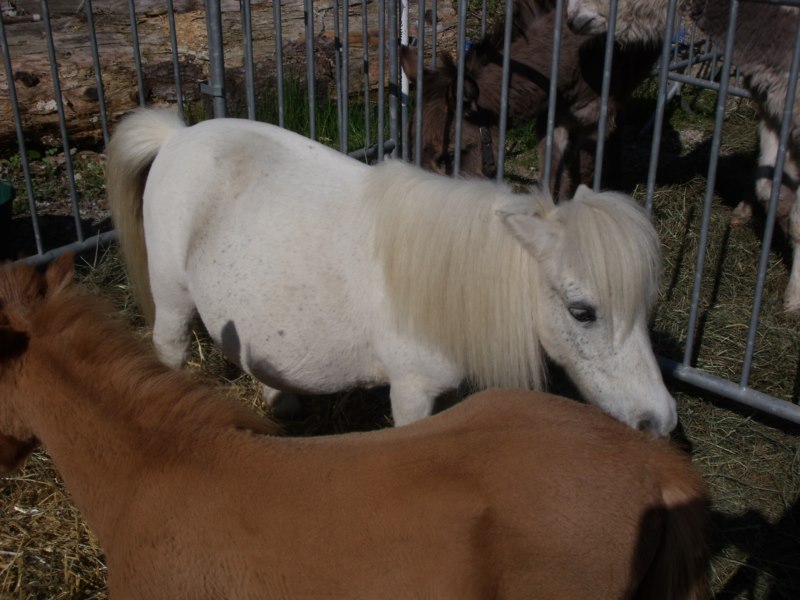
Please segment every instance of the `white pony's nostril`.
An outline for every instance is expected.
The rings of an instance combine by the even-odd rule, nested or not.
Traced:
[[[658,421],[652,413],[644,413],[636,425],[636,429],[653,434],[657,436],[662,436],[663,434],[660,429]]]

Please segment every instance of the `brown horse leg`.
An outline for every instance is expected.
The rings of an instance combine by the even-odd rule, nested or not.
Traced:
[[[569,136],[568,131],[565,127],[556,125],[553,133],[552,156],[549,182],[544,180],[546,153],[546,123],[545,119],[540,119],[538,125],[539,132],[538,157],[541,185],[547,188],[553,196],[554,201],[558,202],[560,198],[569,198],[569,174],[566,170],[569,150]]]

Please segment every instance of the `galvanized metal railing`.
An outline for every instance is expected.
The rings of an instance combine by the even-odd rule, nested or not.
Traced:
[[[430,2],[430,23],[424,22],[428,4],[421,0],[409,7],[416,10],[416,23],[409,22],[406,0],[361,0],[359,4],[338,0],[333,3],[337,114],[340,150],[362,160],[381,161],[386,154],[420,157],[422,69],[426,55],[434,65],[441,43],[438,37],[440,0]],[[718,95],[700,232],[683,360],[659,359],[667,376],[799,424],[800,407],[795,403],[750,388],[750,376],[782,171],[790,130],[800,58],[800,33],[796,40],[777,162],[763,240],[742,367],[738,381],[729,381],[699,369],[691,361],[697,335],[701,288],[705,275],[706,247],[712,211],[725,107],[729,95],[748,97],[735,74],[732,58],[734,19],[729,26],[726,47],[696,49],[696,29],[691,29],[688,57],[679,56],[672,41],[677,19],[677,0],[669,0],[663,46],[657,68],[658,98],[651,123],[652,133],[645,201],[646,210],[652,211],[659,180],[659,161],[667,102],[686,85],[715,90]],[[47,41],[76,235],[76,240],[64,246],[49,247],[38,223],[38,201],[34,194],[27,150],[25,120],[18,103],[13,69],[24,57],[11,55],[6,17],[0,18],[0,41],[8,92],[13,115],[18,147],[12,150],[19,155],[37,254],[22,259],[33,264],[44,264],[63,251],[81,252],[116,239],[113,231],[105,231],[86,239],[80,219],[81,199],[78,195],[70,155],[69,123],[65,114],[59,82],[57,52],[46,0],[41,0],[43,31]],[[209,64],[209,78],[200,89],[210,97],[215,117],[227,114],[221,0],[206,0]],[[366,140],[362,148],[351,150],[348,136],[350,116],[350,11],[360,11],[361,18],[363,87],[359,92],[366,101]],[[303,3],[309,136],[318,138],[315,57],[318,28],[313,0],[295,0]],[[414,107],[416,148],[410,148],[407,133],[411,99],[399,66],[397,40],[415,23],[418,60],[417,100]],[[240,1],[240,7],[247,118],[256,119],[255,64],[251,8],[260,2]],[[554,32],[554,49],[551,65],[544,166],[541,181],[549,181],[552,161],[561,26],[565,1],[557,0],[558,17]],[[497,159],[498,179],[502,179],[505,170],[512,5],[509,0],[503,9],[504,20],[502,99]],[[97,46],[92,0],[85,0],[84,9],[98,93],[97,106],[103,141],[107,143],[110,125],[104,92],[102,49]],[[468,3],[458,1],[456,43],[457,86],[455,146],[459,147],[462,136],[463,96]],[[275,46],[273,55],[278,102],[278,125],[285,126],[284,50],[281,2],[272,5]],[[596,164],[603,165],[605,134],[617,0],[610,0],[611,14],[606,51]],[[135,0],[128,0],[132,50],[139,104],[144,105],[146,98]],[[177,103],[183,106],[187,82],[181,82],[179,44],[172,0],[166,0]],[[368,14],[377,14],[377,49],[369,51]],[[480,7],[480,32],[486,33],[487,3],[483,0]],[[708,65],[708,78],[697,77],[691,70],[698,65]],[[377,61],[377,82],[370,81],[370,61]],[[595,190],[600,188],[602,172],[598,167],[594,181]],[[370,128],[370,114],[373,109],[378,125],[373,132]],[[733,18],[741,0],[731,0]],[[460,153],[455,153],[455,172],[460,170]],[[769,2],[797,6],[795,1]]]

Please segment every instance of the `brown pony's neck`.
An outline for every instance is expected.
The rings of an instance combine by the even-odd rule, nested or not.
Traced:
[[[233,403],[228,403],[208,388],[191,381],[187,375],[167,369],[120,321],[108,317],[109,307],[93,298],[71,293],[66,297],[50,300],[31,314],[28,346],[20,376],[20,407],[37,437],[47,449],[66,484],[74,493],[76,503],[101,537],[114,529],[115,511],[146,473],[188,461],[202,461],[207,454],[217,451],[221,441],[233,446],[238,436],[248,437],[241,429],[262,433],[275,432],[273,427],[253,413]]]

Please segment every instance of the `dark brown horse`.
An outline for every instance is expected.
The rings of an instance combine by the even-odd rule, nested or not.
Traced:
[[[559,196],[571,196],[579,183],[592,184],[597,129],[600,116],[605,37],[577,35],[568,29],[563,21],[558,74],[552,176],[548,187]],[[512,129],[535,119],[540,136],[539,157],[543,160],[556,12],[532,0],[520,0],[515,8],[512,31],[508,115],[508,126]],[[497,29],[470,49],[465,59],[465,82],[463,134],[461,149],[461,172],[468,177],[492,177],[497,148],[501,99],[502,63],[502,24]],[[438,70],[426,70],[423,76],[423,168],[451,174],[453,165],[453,119],[455,111],[456,68],[451,59],[441,57]],[[622,107],[636,87],[649,75],[660,50],[660,44],[654,43],[615,45],[609,97],[607,135],[615,131]],[[415,50],[403,49],[400,54],[403,68],[412,80],[417,75]]]
[[[691,599],[703,597],[705,586],[704,528],[707,514],[704,485],[685,456],[668,444],[617,422],[591,406],[532,392],[495,390],[476,395],[450,410],[407,426],[374,432],[307,439],[276,437],[269,422],[165,365],[120,322],[108,316],[110,306],[73,288],[71,258],[58,259],[43,275],[29,266],[0,266],[0,474],[13,469],[41,441],[106,553],[111,598],[181,599],[376,598],[606,598]]]

